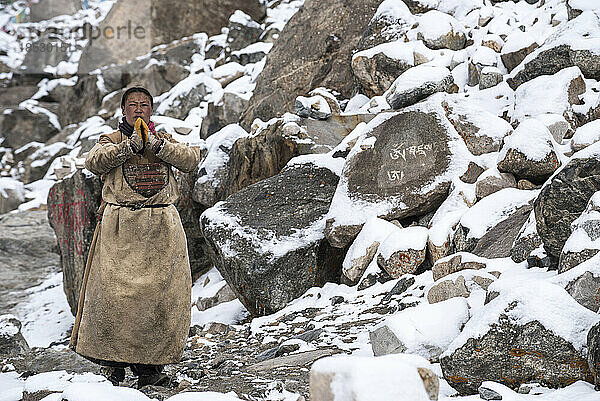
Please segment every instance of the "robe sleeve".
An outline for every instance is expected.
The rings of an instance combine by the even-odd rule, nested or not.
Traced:
[[[85,162],[85,167],[90,171],[98,175],[105,174],[114,168],[122,164],[134,155],[133,151],[126,141],[123,141],[117,144],[113,143],[108,136],[102,135],[99,140],[89,152]]]
[[[188,146],[187,144],[183,144],[176,141],[169,135],[162,136],[165,140],[163,145],[157,155],[160,159],[184,172],[190,172],[197,168],[200,162],[201,148],[197,146]]]

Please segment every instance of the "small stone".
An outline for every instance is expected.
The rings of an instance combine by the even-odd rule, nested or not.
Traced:
[[[332,306],[340,304],[344,302],[345,302],[345,300],[343,296],[335,296],[331,298],[331,304]]]
[[[480,386],[478,390],[481,399],[486,400],[502,400],[502,396],[495,391],[484,387]]]

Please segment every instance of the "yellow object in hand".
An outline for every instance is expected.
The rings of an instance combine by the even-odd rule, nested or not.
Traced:
[[[134,128],[135,132],[139,135],[144,145],[149,141],[149,130],[148,125],[144,122],[142,118],[138,118],[135,123]]]

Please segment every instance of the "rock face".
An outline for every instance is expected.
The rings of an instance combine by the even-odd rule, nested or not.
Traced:
[[[553,177],[551,181],[543,187],[534,204],[534,208],[538,233],[542,239],[546,252],[557,262],[565,242],[571,233],[570,225],[583,211],[592,195],[600,189],[600,161],[594,156],[573,159]],[[595,145],[581,152],[585,152],[593,148],[598,149]]]
[[[380,2],[373,0],[364,1],[354,0],[337,0],[325,3],[314,0],[309,0],[304,3],[304,7],[289,20],[269,54],[266,64],[256,83],[256,87],[248,108],[241,117],[241,126],[248,130],[255,118],[259,118],[265,121],[286,111],[292,111],[296,96],[305,94],[312,89],[321,86],[333,89],[339,92],[345,97],[349,98],[353,90],[353,82],[349,62],[351,53],[355,48]],[[315,30],[314,26],[319,26],[320,30]]]
[[[443,374],[450,385],[462,394],[475,394],[483,381],[496,381],[516,390],[522,383],[537,382],[549,387],[563,387],[577,380],[592,380],[584,352],[587,330],[597,319],[595,314],[579,305],[559,286],[548,284],[538,286],[534,289],[509,284],[503,288],[498,285],[499,295],[485,306],[483,310],[469,321],[461,334],[442,355],[441,364]],[[581,325],[561,331],[559,320],[549,319],[544,316],[549,307],[557,318],[576,319]]]
[[[290,301],[301,295],[310,287],[323,285],[327,281],[339,282],[343,252],[331,248],[321,235],[324,225],[323,216],[328,210],[338,177],[328,169],[307,164],[288,167],[278,175],[249,186],[229,197],[223,202],[205,211],[201,217],[201,226],[211,251],[211,259],[238,297],[250,312],[255,315],[269,314],[281,309]]]
[[[48,0],[42,2],[32,3],[30,9],[30,18],[31,22],[39,22],[45,20],[47,20],[60,15],[71,15],[82,8],[82,2],[75,0]]]
[[[261,21],[265,16],[266,10],[264,4],[257,0],[186,0],[170,4],[163,1],[152,1],[151,7],[152,25],[152,46],[172,41],[197,32],[205,32],[210,36],[220,33],[222,27],[227,26],[230,17],[236,10],[240,10],[247,14],[255,21]],[[181,23],[184,19],[186,23]]]
[[[98,76],[92,75],[81,77],[74,86],[62,87],[57,88],[61,93],[54,94],[63,102],[60,103],[58,113],[61,125],[65,126],[69,124],[82,121],[95,114],[102,104],[102,99],[105,94],[100,88]]]
[[[72,312],[76,314],[82,280],[88,253],[97,221],[96,214],[100,198],[102,185],[99,178],[91,175],[86,176],[81,169],[71,176],[59,182],[52,187],[48,195],[48,219],[51,226],[55,231],[58,243],[63,273],[63,280],[64,290]]]
[[[513,244],[510,254],[512,260],[517,263],[521,263],[527,259],[533,251],[542,245],[542,240],[537,232],[536,227],[535,212],[532,210],[527,220],[523,225],[518,235]]]
[[[31,142],[45,142],[51,137],[58,132],[57,126],[53,125],[46,114],[40,113],[35,113],[26,109],[15,109],[6,112],[0,120],[0,137],[4,138],[3,146],[17,149]]]
[[[61,62],[69,60],[69,53],[67,50],[71,45],[59,38],[48,35],[43,35],[41,38],[32,43],[23,61],[20,73],[27,74],[44,74],[46,66],[56,67]],[[47,50],[52,48],[52,51]]]
[[[600,323],[597,323],[589,330],[587,338],[588,356],[587,360],[594,380],[596,392],[600,390]]]
[[[356,235],[367,218],[375,216],[390,220],[425,214],[435,209],[446,198],[450,184],[450,170],[459,176],[466,170],[469,156],[463,141],[453,129],[446,119],[441,106],[428,108],[422,105],[397,113],[381,113],[364,128],[364,133],[354,146],[347,158],[331,209],[326,235],[332,246],[345,247]],[[338,213],[338,205],[349,203],[361,204],[355,208],[359,212],[351,216]]]

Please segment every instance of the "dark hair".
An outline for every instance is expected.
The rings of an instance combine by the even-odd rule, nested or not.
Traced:
[[[124,108],[127,100],[127,98],[130,94],[135,93],[142,93],[146,95],[150,98],[151,107],[153,107],[153,98],[149,91],[146,89],[142,87],[132,87],[128,89],[127,89],[123,95],[122,96],[121,103],[121,107]]]

